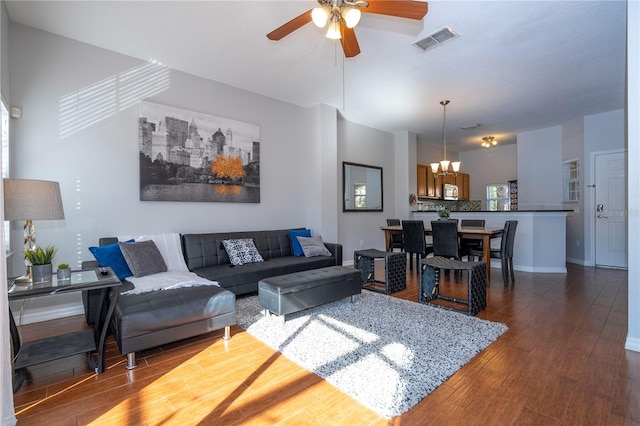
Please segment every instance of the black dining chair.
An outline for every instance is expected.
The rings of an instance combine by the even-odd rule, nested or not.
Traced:
[[[483,244],[482,240],[478,239],[461,238],[460,241],[461,251],[468,254],[472,250],[482,250]],[[460,223],[460,228],[485,228],[485,219],[462,219]]]
[[[433,255],[457,260],[461,260],[463,254],[461,251],[458,234],[458,224],[456,219],[443,220],[433,221],[431,223],[433,246]],[[460,276],[459,271],[456,270],[456,281],[459,281]]]
[[[513,258],[515,235],[518,221],[512,220],[510,221],[506,221],[502,232],[500,248],[496,249],[491,248],[490,257],[502,260],[501,261],[502,275],[504,285],[509,286],[509,275],[512,283],[515,283],[515,278],[513,266]],[[483,255],[483,250],[472,250],[470,253],[470,257],[482,259]],[[487,265],[488,268],[491,265]]]
[[[433,246],[427,244],[425,234],[424,222],[421,220],[403,220],[402,223],[404,251],[409,253],[409,258],[410,270],[413,270],[413,254],[416,254],[416,267],[418,267],[418,258],[424,258],[429,254],[433,252]]]
[[[391,252],[396,248],[400,249],[400,251],[404,251],[403,237],[402,233],[394,233],[396,232],[390,234],[390,241],[389,248]],[[401,222],[400,219],[387,219],[387,226],[400,226]]]

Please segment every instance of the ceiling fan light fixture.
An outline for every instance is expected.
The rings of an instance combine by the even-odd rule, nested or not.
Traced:
[[[326,37],[330,39],[337,40],[341,38],[340,23],[340,16],[338,15],[332,14],[330,20]]]
[[[352,7],[344,6],[341,12],[342,17],[345,21],[347,28],[354,28],[359,22],[361,17],[361,13],[359,9]]]
[[[320,28],[325,28],[329,15],[328,10],[324,7],[318,7],[313,9],[311,14],[313,23]]]
[[[482,138],[483,142],[481,144],[482,147],[486,148],[490,148],[497,145],[498,142],[497,141],[493,136],[486,136]]]

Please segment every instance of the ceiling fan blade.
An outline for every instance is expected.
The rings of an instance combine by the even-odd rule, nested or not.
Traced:
[[[311,12],[313,11],[310,9],[302,14],[279,27],[268,34],[267,33],[267,37],[272,40],[279,40],[308,23],[312,21]]]
[[[345,56],[345,57],[349,58],[358,55],[360,51],[359,45],[356,38],[355,32],[353,28],[349,28],[345,25],[344,20],[341,20],[341,26],[340,24],[341,34],[341,42]]]
[[[368,7],[360,9],[362,13],[369,13],[386,15],[419,20],[424,18],[428,11],[428,3],[420,1],[404,0],[369,0],[369,4]]]

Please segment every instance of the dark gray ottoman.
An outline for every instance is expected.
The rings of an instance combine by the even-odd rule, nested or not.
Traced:
[[[305,309],[340,300],[350,296],[353,303],[353,296],[361,293],[360,272],[356,269],[339,266],[333,266],[266,278],[258,282],[258,294],[259,304],[269,312],[279,315],[284,319],[284,315],[300,311]]]

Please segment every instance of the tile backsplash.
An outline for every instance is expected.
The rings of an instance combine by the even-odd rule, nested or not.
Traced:
[[[420,199],[416,205],[414,210],[421,211],[436,211],[445,208],[451,211],[481,211],[481,200],[446,200],[424,199]]]

